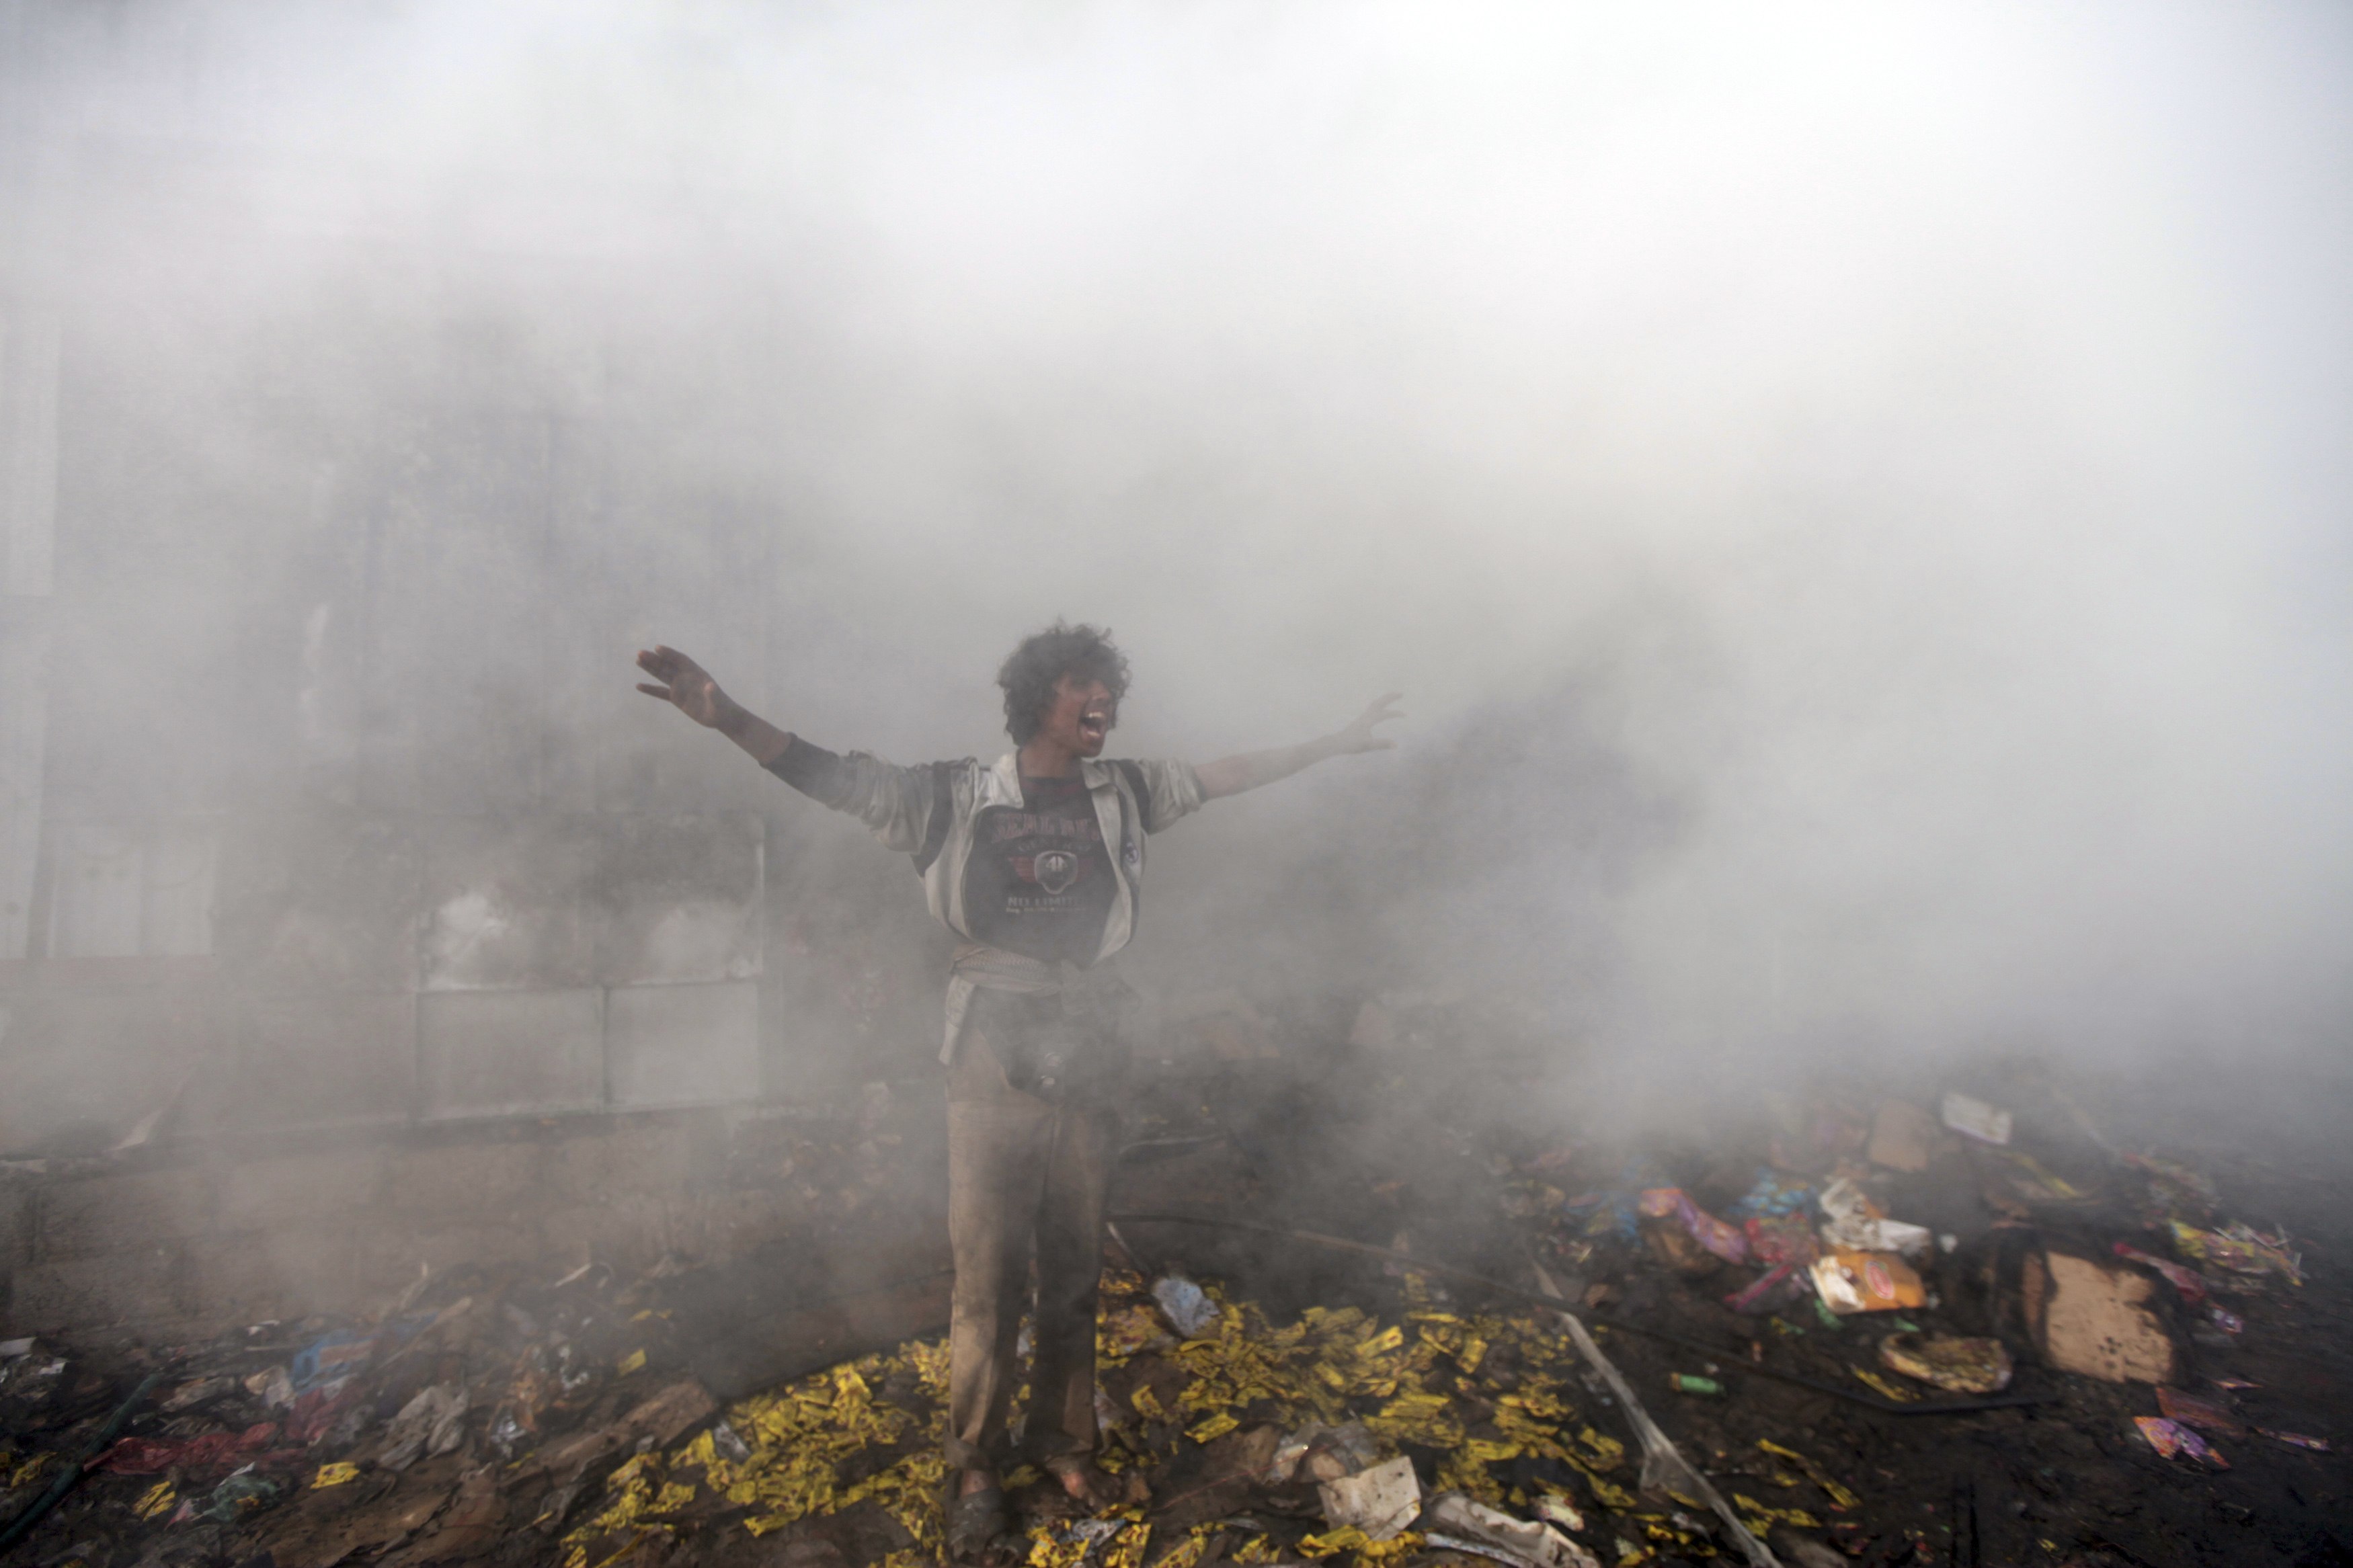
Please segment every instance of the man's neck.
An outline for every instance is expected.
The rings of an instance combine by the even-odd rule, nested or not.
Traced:
[[[1080,773],[1078,753],[1040,735],[1020,747],[1018,755],[1019,771],[1022,776],[1040,779],[1074,777]]]

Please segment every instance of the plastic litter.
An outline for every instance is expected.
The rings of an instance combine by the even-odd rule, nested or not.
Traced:
[[[290,1382],[297,1390],[306,1390],[322,1383],[346,1376],[364,1367],[375,1355],[382,1335],[373,1330],[332,1331],[313,1342],[294,1357],[289,1369]]]
[[[1735,1311],[1748,1315],[1759,1315],[1772,1311],[1797,1300],[1805,1290],[1803,1278],[1797,1264],[1783,1261],[1748,1286],[1724,1298],[1725,1304]]]
[[[1671,1375],[1670,1384],[1677,1392],[1688,1394],[1721,1396],[1725,1393],[1724,1385],[1716,1380],[1705,1376],[1678,1373]]]
[[[2220,1205],[2220,1194],[2210,1178],[2191,1168],[2152,1156],[2130,1153],[2121,1156],[2123,1163],[2148,1175],[2147,1191],[2153,1209],[2168,1219],[2188,1216],[2202,1219],[2213,1214]]]
[[[1850,1369],[1855,1378],[1884,1398],[1899,1404],[1912,1402],[1918,1397],[1913,1391],[1871,1370],[1858,1367]]]
[[[723,1419],[715,1423],[711,1429],[714,1451],[731,1462],[740,1464],[748,1461],[751,1457],[751,1450],[729,1423]]]
[[[2217,1468],[2230,1468],[2229,1462],[2187,1426],[2165,1417],[2137,1416],[2133,1421],[2144,1437],[2161,1456],[2170,1459],[2185,1455]]]
[[[2257,1427],[2252,1429],[2262,1436],[2292,1447],[2320,1453],[2332,1453],[2329,1442],[2326,1439],[2267,1428]]]
[[[1654,1188],[1642,1191],[1637,1205],[1640,1214],[1648,1219],[1672,1220],[1705,1251],[1725,1261],[1738,1264],[1748,1260],[1746,1238],[1744,1230],[1706,1214],[1680,1188]]]
[[[2011,1204],[2022,1203],[2030,1207],[2083,1203],[2089,1194],[2024,1152],[2012,1148],[1989,1148],[1985,1152],[1990,1160],[1997,1187],[2006,1187]]]
[[[1947,1391],[1980,1394],[1996,1393],[2009,1386],[2014,1373],[2011,1359],[1999,1339],[1989,1338],[1928,1337],[1915,1331],[1891,1335],[1883,1341],[1878,1351],[1882,1363],[1893,1371]]]
[[[287,1367],[281,1365],[272,1367],[245,1379],[243,1384],[248,1392],[261,1399],[268,1407],[277,1409],[290,1407],[296,1403],[298,1396]]]
[[[1535,1500],[1531,1506],[1533,1512],[1541,1520],[1567,1532],[1583,1533],[1587,1527],[1585,1516],[1570,1500],[1558,1495],[1547,1494]]]
[[[200,1504],[190,1499],[174,1518],[202,1519],[224,1523],[232,1521],[239,1516],[267,1505],[280,1494],[280,1488],[274,1482],[244,1470],[223,1479]]]
[[[1413,1522],[1421,1510],[1421,1489],[1410,1459],[1401,1456],[1352,1474],[1320,1482],[1318,1491],[1326,1522],[1333,1527],[1352,1527],[1362,1531],[1368,1541],[1378,1542],[1393,1539]]]
[[[376,1462],[394,1471],[404,1470],[421,1458],[435,1457],[453,1451],[466,1439],[467,1392],[460,1384],[437,1384],[420,1391],[404,1405],[388,1426]]]
[[[239,1386],[237,1380],[223,1375],[192,1380],[179,1385],[159,1404],[159,1409],[167,1414],[178,1414],[212,1401]]]
[[[1819,1255],[1820,1247],[1813,1229],[1805,1214],[1793,1212],[1767,1218],[1751,1218],[1744,1223],[1752,1261],[1767,1266],[1788,1263],[1809,1267]]]
[[[2177,1245],[2183,1253],[2212,1267],[2248,1276],[2276,1275],[2299,1287],[2303,1282],[2301,1256],[2289,1250],[2284,1232],[2267,1236],[2238,1222],[2219,1230],[2203,1230],[2174,1219],[2170,1226]]]
[[[37,1341],[33,1335],[0,1341],[0,1361],[12,1360],[30,1354],[36,1347]]]
[[[1218,1323],[1223,1314],[1196,1282],[1181,1275],[1170,1274],[1155,1282],[1151,1292],[1174,1328],[1186,1339],[1199,1339]]]
[[[1840,1250],[1821,1258],[1812,1267],[1811,1275],[1819,1299],[1833,1314],[1849,1315],[1881,1310],[1918,1309],[1926,1304],[1926,1292],[1918,1275],[1897,1257],[1888,1253]]]
[[[2243,1436],[2247,1428],[2233,1415],[2216,1402],[2168,1386],[2160,1385],[2156,1392],[2160,1410],[2165,1418],[2221,1436]]]
[[[232,1464],[242,1464],[268,1449],[280,1433],[276,1423],[259,1423],[240,1433],[220,1432],[185,1439],[122,1438],[89,1467],[92,1469],[129,1475],[160,1474],[172,1468],[199,1472]]]
[[[2006,1145],[2011,1140],[2012,1116],[2010,1112],[1969,1096],[1949,1091],[1943,1096],[1940,1109],[1944,1125],[1968,1137],[1994,1145]]]
[[[1767,1219],[1806,1210],[1811,1203],[1815,1191],[1810,1184],[1768,1167],[1760,1165],[1750,1191],[1728,1207],[1728,1213],[1746,1217]]]
[[[1889,1252],[1908,1256],[1925,1255],[1934,1239],[1928,1227],[1886,1218],[1853,1182],[1841,1177],[1821,1194],[1818,1205],[1830,1220],[1820,1229],[1823,1241],[1831,1247],[1854,1252]]]
[[[1433,1544],[1466,1543],[1493,1549],[1479,1554],[1504,1553],[1511,1559],[1540,1568],[1600,1568],[1591,1552],[1545,1521],[1523,1521],[1451,1490],[1432,1499],[1424,1517],[1432,1528],[1425,1535]]]
[[[1861,1500],[1855,1493],[1833,1478],[1824,1467],[1798,1451],[1767,1439],[1759,1439],[1756,1446],[1760,1451],[1787,1462],[1816,1485],[1830,1498],[1832,1508],[1843,1511],[1857,1507]]]

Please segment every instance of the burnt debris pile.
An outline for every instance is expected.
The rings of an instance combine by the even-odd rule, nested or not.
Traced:
[[[1022,1528],[1006,1555],[1046,1568],[1504,1562],[1549,1568],[1657,1562],[2110,1564],[2345,1560],[2343,1182],[2149,1131],[2095,1085],[2010,1061],[1947,1080],[1794,1089],[1675,1139],[1626,1135],[1603,1107],[1546,1096],[1525,1026],[1469,1007],[1261,1008],[1230,996],[1167,1014],[1165,1049],[1144,1077],[1115,1196],[1099,1329],[1100,1458],[1125,1500],[1090,1516],[1034,1469],[1007,1478]],[[365,1317],[257,1325],[201,1345],[56,1336],[0,1346],[0,1471],[14,1559],[53,1568],[311,1568],[380,1564],[929,1563],[940,1552],[945,1252],[908,1244],[861,1270],[856,1239],[936,1212],[937,1163],[915,1148],[871,1158],[872,1091],[840,1118],[839,1184],[807,1240],[704,1268],[680,1257],[630,1278],[594,1264],[558,1279],[451,1268]]]

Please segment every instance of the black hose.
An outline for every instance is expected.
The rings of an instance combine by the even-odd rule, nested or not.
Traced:
[[[2043,1404],[2041,1395],[2013,1393],[1965,1400],[1899,1402],[1746,1361],[1744,1352],[1662,1330],[1636,1321],[1588,1312],[1586,1321],[1696,1351],[1735,1364],[1737,1371],[1786,1383],[1890,1415],[1954,1415]],[[1124,1212],[1108,1216],[1111,1220],[1134,1224],[1177,1224],[1244,1231],[1346,1251],[1472,1284],[1557,1311],[1565,1305],[1556,1299],[1463,1269],[1386,1247],[1317,1232],[1235,1219],[1185,1214]]]
[[[97,1458],[112,1444],[133,1412],[161,1380],[162,1373],[150,1373],[136,1387],[131,1395],[116,1409],[79,1458],[68,1466],[47,1490],[28,1505],[0,1534],[0,1552],[11,1548],[78,1485],[91,1461]]]

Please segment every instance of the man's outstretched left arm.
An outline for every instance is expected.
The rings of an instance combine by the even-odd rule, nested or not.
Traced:
[[[1377,700],[1356,720],[1333,734],[1296,745],[1234,755],[1199,765],[1196,770],[1204,800],[1231,795],[1281,780],[1328,758],[1394,748],[1394,741],[1375,734],[1376,725],[1402,716],[1395,709],[1402,695],[1395,692]]]

